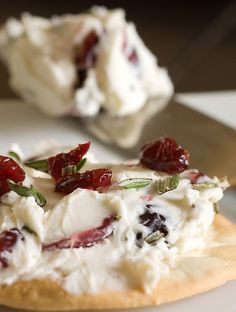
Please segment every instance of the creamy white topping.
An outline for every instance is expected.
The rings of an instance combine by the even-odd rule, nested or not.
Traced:
[[[102,107],[111,115],[118,116],[133,114],[143,107],[147,99],[159,96],[169,97],[173,92],[173,86],[166,70],[158,66],[156,57],[151,53],[137,34],[134,24],[126,22],[124,11],[120,9],[114,10],[108,10],[103,7],[94,7],[89,13],[77,15],[66,15],[49,19],[34,17],[29,14],[23,14],[21,20],[9,19],[0,31],[0,52],[9,69],[11,86],[26,100],[35,104],[47,114],[56,115],[69,114],[83,116],[89,116],[96,115]],[[80,87],[74,88],[79,78],[74,60],[76,53],[80,51],[86,38],[91,32],[95,32],[99,40],[94,48],[95,58],[93,66],[87,69],[85,79]]]
[[[185,171],[180,176],[180,181],[177,188],[158,196],[153,183],[143,188],[124,189],[119,186],[118,182],[131,178],[149,178],[155,181],[164,178],[168,175],[143,168],[136,165],[106,165],[88,162],[82,170],[107,167],[111,168],[113,175],[113,185],[102,192],[78,189],[66,196],[55,192],[54,188],[55,182],[46,173],[40,173],[33,169],[25,169],[28,175],[27,179],[48,199],[45,208],[38,207],[33,197],[21,197],[12,192],[7,193],[1,197],[0,210],[0,232],[14,228],[18,228],[22,233],[24,240],[18,240],[12,251],[4,254],[9,264],[7,268],[0,268],[0,284],[10,284],[19,280],[27,280],[35,278],[49,278],[58,282],[64,289],[73,294],[90,293],[97,293],[104,289],[111,290],[122,290],[132,288],[139,288],[149,291],[156,285],[161,277],[169,272],[170,268],[175,265],[175,257],[185,252],[204,247],[207,243],[204,237],[213,221],[214,217],[214,204],[222,198],[225,185],[216,178],[201,177],[198,182],[208,182],[208,187],[195,189],[189,178],[191,171]],[[76,233],[81,233],[101,226],[104,219],[114,215],[119,216],[119,220],[113,221],[112,225],[113,233],[109,235],[102,241],[91,247],[43,250],[43,246],[65,239]],[[162,217],[162,224],[167,230],[166,235],[161,237],[153,246],[143,239],[150,234],[151,229],[143,224],[140,218],[147,210],[151,213],[155,213]],[[28,232],[25,226],[34,233]]]

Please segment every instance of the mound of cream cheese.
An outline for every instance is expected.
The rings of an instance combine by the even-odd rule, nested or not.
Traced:
[[[27,101],[36,105],[47,114],[58,116],[62,115],[87,116],[94,116],[102,109],[112,116],[121,116],[130,115],[140,110],[145,104],[148,99],[156,97],[170,97],[173,92],[173,85],[165,69],[158,66],[156,58],[144,44],[137,32],[133,23],[126,22],[123,9],[109,10],[103,7],[94,7],[87,13],[76,15],[66,15],[49,19],[35,17],[28,14],[23,14],[20,20],[10,18],[0,30],[0,54],[8,67],[10,74],[10,83],[13,89]]]
[[[105,164],[105,167],[112,169],[112,185],[102,192],[84,189],[77,189],[68,195],[61,194],[54,191],[55,183],[49,175],[30,168],[24,167],[27,177],[23,184],[32,185],[46,197],[48,203],[42,208],[36,203],[34,197],[22,197],[12,191],[2,196],[0,204],[0,226],[1,232],[15,228],[19,229],[24,238],[19,240],[11,252],[6,251],[4,255],[9,265],[4,268],[0,266],[0,284],[11,284],[20,280],[40,279],[44,278],[56,281],[67,291],[72,294],[97,293],[101,290],[123,290],[133,288],[143,289],[148,292],[156,286],[160,278],[169,272],[171,268],[175,266],[175,260],[178,255],[197,249],[203,248],[206,244],[205,236],[213,221],[215,213],[214,205],[222,198],[226,182],[202,176],[198,179],[197,184],[193,184],[191,180],[194,170],[187,170],[181,173],[177,188],[159,195],[156,190],[155,183],[161,179],[165,179],[168,175],[141,167],[136,161],[125,164]],[[112,223],[109,234],[106,238],[90,247],[44,249],[43,247],[64,239],[76,233],[84,233],[100,226],[104,220],[111,216],[116,216],[116,220]],[[152,179],[152,183],[144,187],[123,188],[121,181],[134,181],[133,179]],[[104,164],[94,163],[88,161],[82,171],[104,167]],[[158,237],[151,237],[154,226],[158,226]]]

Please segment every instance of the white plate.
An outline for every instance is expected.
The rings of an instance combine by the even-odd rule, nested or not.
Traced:
[[[6,101],[0,101],[0,154],[7,153],[12,143],[15,142],[19,143],[23,150],[30,154],[31,148],[38,142],[45,139],[54,139],[63,144],[76,144],[91,139],[79,126],[74,120],[68,119],[56,119],[45,116],[30,106],[17,101],[10,100]],[[193,296],[192,298],[179,301],[159,307],[136,309],[131,311],[148,312],[179,312],[177,311],[186,312],[212,311],[215,312],[236,312],[236,302],[235,298],[236,290],[236,281],[230,282],[223,286],[200,295]],[[224,199],[222,203],[222,210],[224,214],[232,220],[236,222],[236,195],[234,191],[227,191]],[[114,151],[106,149],[96,141],[92,146],[92,151],[100,161],[112,160],[120,160],[120,158]],[[0,312],[11,311],[11,309],[0,307]]]

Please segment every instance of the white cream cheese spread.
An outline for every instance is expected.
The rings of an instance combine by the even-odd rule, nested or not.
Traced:
[[[35,17],[28,14],[23,14],[20,20],[10,18],[0,30],[0,53],[9,69],[11,87],[26,100],[36,105],[46,113],[56,116],[64,115],[87,116],[94,116],[102,109],[114,116],[125,116],[135,113],[143,107],[148,99],[156,97],[170,97],[173,92],[173,85],[165,69],[158,66],[156,58],[144,44],[137,32],[133,23],[126,22],[123,9],[109,10],[103,7],[94,7],[87,13],[76,15],[66,15],[49,19]]]
[[[142,289],[147,292],[153,289],[161,277],[168,273],[175,265],[176,256],[206,246],[205,236],[213,221],[215,213],[215,205],[223,197],[223,190],[228,184],[216,178],[211,179],[204,175],[199,175],[198,180],[193,183],[193,176],[199,173],[195,170],[186,170],[179,174],[179,180],[173,189],[162,193],[157,191],[157,184],[172,175],[148,169],[140,165],[138,161],[122,164],[101,164],[88,161],[80,172],[102,168],[109,168],[112,173],[112,185],[106,188],[99,190],[84,189],[78,188],[67,195],[55,191],[55,180],[48,174],[23,166],[27,176],[23,184],[32,185],[45,196],[47,202],[44,207],[40,207],[32,196],[22,197],[11,191],[1,196],[0,207],[0,236],[3,231],[19,228],[20,233],[16,244],[11,251],[0,252],[0,260],[3,256],[8,265],[4,268],[0,261],[0,284],[11,284],[20,280],[40,279],[45,278],[54,280],[70,293],[74,294],[93,293],[98,293],[102,290],[123,290],[133,288]],[[109,220],[108,225],[105,230],[103,239],[85,247],[72,248],[58,248],[69,237],[83,237],[96,234],[93,229],[102,229],[105,220]],[[147,186],[138,187],[137,183],[146,182]],[[131,182],[136,184],[132,186]]]

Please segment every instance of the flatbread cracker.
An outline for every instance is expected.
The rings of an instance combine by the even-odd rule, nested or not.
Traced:
[[[52,310],[56,311],[86,309],[132,308],[146,306],[159,305],[185,298],[201,293],[222,285],[228,281],[236,279],[236,226],[226,219],[221,215],[216,215],[214,223],[214,240],[217,246],[189,253],[177,258],[177,267],[162,279],[151,293],[146,293],[140,290],[131,290],[123,292],[105,292],[95,295],[85,295],[73,296],[61,288],[59,284],[50,280],[35,280],[18,282],[12,285],[0,287],[0,304],[16,308],[36,310]]]

